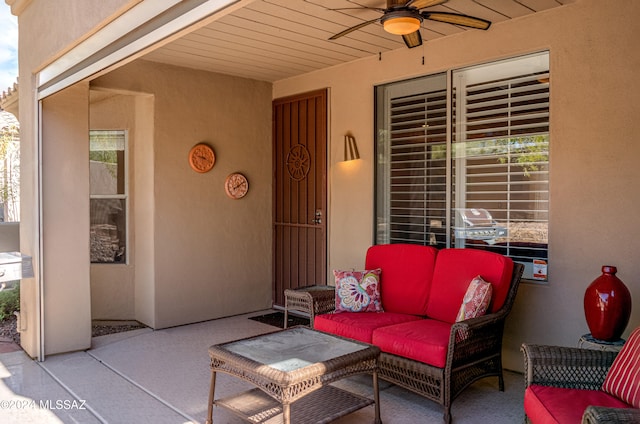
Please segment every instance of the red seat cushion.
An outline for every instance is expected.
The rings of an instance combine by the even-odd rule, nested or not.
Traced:
[[[629,408],[629,405],[602,391],[560,388],[536,385],[531,385],[525,390],[524,399],[524,412],[533,424],[580,424],[586,407],[590,405],[619,408]]]
[[[630,404],[636,408],[640,408],[640,326],[633,331],[625,344],[615,359],[606,376],[602,389],[606,392]]]
[[[426,313],[436,257],[438,250],[433,247],[407,244],[372,245],[367,252],[365,262],[365,269],[381,269],[380,289],[382,301],[383,311],[416,315],[425,315]]]
[[[357,313],[347,312],[332,314],[325,314],[316,316],[314,320],[314,329],[361,341],[368,343],[372,343],[372,334],[375,329],[379,327],[412,321],[421,319],[419,317],[411,315],[386,312],[359,312]]]
[[[384,352],[408,358],[440,368],[444,367],[446,360],[451,324],[430,319],[423,319],[418,321],[409,322],[376,329],[373,333],[372,343],[377,346]]]
[[[508,294],[513,268],[513,262],[510,258],[496,253],[474,249],[443,249],[438,252],[427,310],[427,316],[434,319],[454,323],[466,292],[472,279],[479,275],[486,281],[492,284],[493,293],[489,312],[495,312],[501,308]]]

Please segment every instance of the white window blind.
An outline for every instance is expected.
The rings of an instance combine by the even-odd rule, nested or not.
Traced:
[[[453,240],[456,247],[477,247],[499,252],[527,265],[526,277],[544,279],[544,275],[533,276],[533,260],[546,264],[548,247],[549,175],[549,80],[548,56],[544,54],[453,72],[453,111],[452,212],[456,228],[465,227],[460,210],[483,209],[489,212],[498,227],[506,228],[506,233],[499,237],[482,239],[467,237]]]
[[[413,96],[391,99],[391,169],[390,174],[391,196],[391,217],[392,225],[390,237],[393,242],[414,242],[419,241],[425,244],[436,244],[436,239],[445,240],[444,221],[446,210],[445,196],[446,182],[446,90],[437,90]],[[431,222],[440,222],[436,229],[431,230]]]
[[[385,193],[379,193],[378,205],[383,205],[383,218],[379,214],[378,243],[413,243],[445,246],[446,238],[446,167],[447,99],[446,74],[427,77],[424,81],[416,80],[394,87],[385,93],[387,97],[386,127],[379,148],[383,152],[377,168],[385,175],[384,179]]]

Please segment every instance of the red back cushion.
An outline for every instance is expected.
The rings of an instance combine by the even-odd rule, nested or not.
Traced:
[[[365,262],[365,269],[371,269],[380,268],[382,271],[380,279],[380,289],[383,310],[390,312],[418,315],[425,315],[427,306],[435,262],[438,250],[432,247],[427,246],[404,244],[373,245],[368,249]]]
[[[614,361],[605,379],[602,389],[606,392],[631,405],[635,408],[640,408],[640,326],[633,331]]]
[[[496,253],[475,249],[452,249],[440,249],[436,262],[427,310],[427,315],[432,318],[451,323],[455,322],[462,301],[472,279],[479,275],[486,281],[492,284],[493,293],[489,312],[495,312],[501,308],[504,303],[509,289],[513,267],[513,262],[510,258]]]

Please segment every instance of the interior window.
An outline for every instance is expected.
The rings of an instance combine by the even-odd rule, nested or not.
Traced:
[[[126,263],[127,221],[126,137],[126,130],[91,130],[90,135],[90,245],[92,263]]]

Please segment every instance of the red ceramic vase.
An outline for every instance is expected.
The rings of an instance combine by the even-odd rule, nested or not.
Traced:
[[[584,300],[585,317],[592,336],[596,339],[609,342],[619,340],[629,321],[632,306],[630,292],[621,280],[616,276],[617,268],[613,266],[602,266],[602,274],[592,282],[585,291]]]

